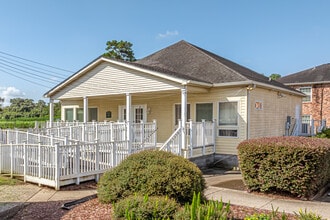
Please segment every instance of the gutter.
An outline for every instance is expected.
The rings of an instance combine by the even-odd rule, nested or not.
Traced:
[[[281,82],[282,84],[291,86],[292,84],[292,86],[297,85],[307,85],[322,84],[329,84],[330,82],[330,81],[319,81],[317,82],[304,82],[290,83],[286,83],[282,82],[284,83]]]
[[[214,84],[214,87],[220,87],[235,86],[240,85],[244,86],[253,85],[260,86],[262,87],[271,89],[284,92],[294,94],[302,97],[306,96],[304,94],[298,91],[296,91],[275,86],[268,84],[255,81],[250,80],[248,81],[235,82],[225,83],[220,83]]]

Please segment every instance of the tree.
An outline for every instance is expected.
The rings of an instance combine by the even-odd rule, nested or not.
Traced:
[[[272,78],[270,79],[275,80],[281,78],[281,75],[279,74],[274,73],[270,75],[269,78]]]
[[[107,57],[131,62],[136,60],[134,56],[134,53],[132,49],[133,44],[127,41],[123,41],[123,40],[120,41],[114,40],[110,41],[107,41],[106,46],[107,44],[106,50],[109,52],[104,53],[104,56]]]
[[[4,110],[3,109],[3,104],[5,100],[4,98],[0,97],[0,111]]]

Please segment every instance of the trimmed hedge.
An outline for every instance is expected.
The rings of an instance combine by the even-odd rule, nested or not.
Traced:
[[[244,181],[247,186],[251,191],[273,192],[282,192],[289,193],[295,196],[308,198],[317,192],[330,181],[330,140],[317,138],[295,137],[274,137],[270,138],[263,138],[244,141],[239,144],[238,149],[238,155],[240,166]]]
[[[119,165],[103,174],[98,184],[98,197],[101,202],[106,203],[116,202],[121,199],[136,193],[144,195],[155,196],[168,196],[183,204],[192,200],[194,192],[202,192],[205,188],[205,181],[201,171],[195,164],[184,158],[168,152],[148,150],[133,154],[128,157]]]

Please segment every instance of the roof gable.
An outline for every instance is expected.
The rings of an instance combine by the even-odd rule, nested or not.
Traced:
[[[82,77],[92,69],[104,62],[106,62],[124,67],[133,71],[139,71],[152,77],[156,76],[161,80],[163,79],[182,84],[196,84],[209,87],[214,86],[253,84],[259,83],[261,85],[266,87],[279,88],[297,93],[298,92],[286,86],[279,82],[272,80],[265,76],[240,65],[187,42],[182,40],[174,44],[144,58],[135,62],[130,62],[100,57],[88,64],[83,68],[47,92],[44,96],[49,97],[61,91],[66,87],[69,86]]]
[[[280,82],[286,84],[309,84],[326,82],[330,82],[330,63],[321,65],[308,69],[295,73],[282,77],[277,80]]]
[[[248,81],[255,81],[279,87],[287,87],[276,81],[271,80],[263,75],[215,54],[182,40],[179,42],[148,56],[140,60],[136,61],[136,63],[143,64],[149,66],[159,67],[163,69],[167,69],[177,73],[196,78],[202,81],[206,81],[213,84],[224,83]]]

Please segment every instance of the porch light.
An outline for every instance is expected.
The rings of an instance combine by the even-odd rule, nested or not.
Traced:
[[[257,87],[256,86],[255,84],[252,84],[247,86],[247,90],[251,91],[252,90]]]

